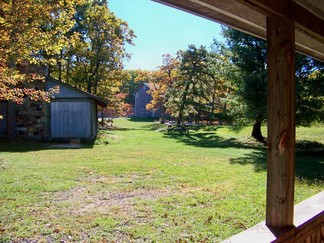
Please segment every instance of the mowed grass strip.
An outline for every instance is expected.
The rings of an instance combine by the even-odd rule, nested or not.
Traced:
[[[79,148],[61,148],[52,144],[0,143],[0,242],[23,241],[32,240],[50,242],[63,241],[67,242],[80,241],[93,242],[106,241],[133,242],[217,242],[227,238],[265,219],[266,163],[266,148],[249,138],[250,127],[237,128],[226,126],[192,126],[189,134],[174,133],[167,134],[164,127],[153,121],[130,119],[114,119],[114,130],[100,132],[94,144],[83,145]],[[301,201],[323,190],[324,138],[324,127],[297,128],[296,179],[296,203]]]

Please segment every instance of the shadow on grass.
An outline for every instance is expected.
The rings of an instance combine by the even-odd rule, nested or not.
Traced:
[[[302,140],[304,141],[298,141],[296,145],[295,168],[295,176],[300,179],[309,181],[310,183],[318,181],[324,181],[324,144],[308,141]],[[248,154],[242,157],[230,159],[230,163],[235,164],[245,165],[250,164],[254,165],[254,169],[258,172],[267,170],[267,153],[266,148],[262,150],[255,150]]]
[[[110,131],[130,131],[137,130],[139,129],[131,128],[127,128],[119,127],[115,127]]]
[[[135,122],[153,122],[158,120],[158,118],[148,117],[132,117],[127,119],[130,121]]]
[[[297,141],[296,146],[296,157],[295,172],[297,177],[311,181],[319,181],[324,182],[324,144],[312,141],[304,140],[300,140],[302,141]]]
[[[3,139],[4,140],[0,140],[0,152],[26,152],[33,151],[50,150],[54,150],[71,149],[75,150],[82,149],[86,149],[93,148],[94,144],[94,141],[92,142],[87,141],[87,142],[79,144],[75,144],[71,143],[57,141],[55,142],[49,142],[27,141],[17,140],[11,141]]]
[[[230,159],[230,164],[236,164],[245,165],[249,164],[253,165],[256,172],[266,171],[267,167],[267,148],[250,138],[245,140],[234,138],[224,138],[215,134],[217,127],[201,130],[198,130],[189,134],[181,133],[165,134],[165,138],[175,139],[182,143],[186,144],[190,146],[210,148],[239,148],[250,149],[251,151],[244,156]],[[295,173],[297,178],[309,181],[309,182],[324,181],[324,144],[311,141],[303,140],[301,141],[297,141],[296,146],[296,154]]]
[[[230,161],[231,164],[237,164],[244,165],[251,164],[254,166],[254,170],[257,172],[266,171],[267,167],[267,153],[265,149],[261,150],[256,150],[242,157],[236,158],[231,158]]]
[[[222,137],[215,134],[217,128],[213,128],[212,132],[205,132],[206,130],[205,128],[203,132],[198,132],[186,134],[186,133],[177,132],[169,134],[165,134],[165,137],[170,138],[176,139],[180,142],[190,146],[210,148],[239,148],[258,149],[262,149],[262,144],[258,143],[251,140],[247,141],[241,140],[234,138],[229,138],[227,139]]]

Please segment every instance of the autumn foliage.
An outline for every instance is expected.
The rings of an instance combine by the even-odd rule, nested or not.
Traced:
[[[126,93],[119,93],[114,96],[114,99],[107,108],[103,108],[102,111],[102,115],[105,117],[113,118],[116,117],[125,117],[133,115],[133,109],[132,105],[124,102],[125,98],[128,94]]]
[[[46,74],[76,87],[95,94],[107,100],[115,100],[114,96],[120,92],[119,88],[124,77],[122,72],[123,60],[129,58],[124,47],[125,43],[132,44],[132,40],[135,36],[133,31],[129,29],[126,22],[118,18],[110,11],[106,0],[6,0],[1,1],[0,18],[0,100],[11,101],[21,103],[27,97],[33,100],[42,100],[49,101],[51,95],[58,90],[44,91],[33,87],[34,82],[43,81]],[[35,72],[30,70],[26,71],[19,68],[26,63],[32,66],[46,67],[46,72]]]
[[[26,73],[18,68],[19,65],[25,62],[36,65],[45,65],[53,60],[44,58],[44,52],[54,54],[59,52],[66,44],[69,41],[65,34],[73,25],[72,17],[74,13],[74,6],[78,1],[64,1],[58,0],[48,1],[42,0],[38,1],[32,0],[21,0],[17,1],[11,0],[1,1],[0,21],[0,100],[10,100],[19,103],[23,102],[24,98],[28,97],[33,100],[43,100],[48,101],[51,95],[55,90],[48,93],[43,90],[37,90],[29,85],[36,81],[42,81],[43,77],[38,76],[34,73]]]

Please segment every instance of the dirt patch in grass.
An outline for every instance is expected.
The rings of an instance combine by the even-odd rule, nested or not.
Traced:
[[[134,200],[145,199],[153,199],[166,194],[166,192],[156,191],[146,191],[142,189],[140,190],[121,192],[98,192],[94,194],[86,189],[88,188],[77,188],[72,189],[65,192],[54,193],[54,198],[58,198],[53,202],[63,203],[67,203],[71,205],[75,205],[73,213],[81,215],[84,214],[97,212],[102,213],[106,213],[114,211],[114,209],[118,209],[119,213],[123,212],[127,215],[133,211]]]
[[[154,238],[157,233],[175,225],[180,228],[186,229],[187,225],[186,218],[183,214],[186,208],[192,208],[196,207],[203,208],[209,204],[205,202],[200,204],[198,199],[186,202],[182,206],[181,197],[189,198],[202,191],[208,194],[214,194],[199,187],[183,186],[177,188],[173,187],[154,188],[138,187],[137,182],[151,179],[151,175],[143,174],[131,174],[120,176],[104,176],[92,174],[76,181],[76,185],[68,190],[43,193],[38,203],[24,207],[32,221],[31,229],[38,229],[25,237],[31,240],[52,242],[57,241],[71,242],[74,241],[88,241],[98,242],[102,239],[107,239],[118,242],[119,238],[124,240],[121,242],[142,242]],[[177,220],[179,214],[181,219]],[[5,227],[4,230],[11,230]]]
[[[112,214],[118,216],[134,215],[136,202],[140,200],[154,200],[160,197],[169,195],[174,192],[167,190],[148,190],[144,188],[132,190],[120,191],[110,191],[108,185],[111,184],[120,182],[125,180],[125,178],[117,178],[99,177],[97,178],[90,178],[81,181],[87,181],[87,185],[77,186],[66,191],[55,192],[43,196],[49,199],[49,203],[63,206],[72,214],[82,216],[88,214],[95,214],[99,213],[104,214]]]
[[[112,191],[108,185],[112,183],[118,183],[130,181],[130,178],[118,178],[98,177],[96,178],[88,178],[81,181],[87,181],[87,185],[79,185],[66,191],[60,191],[44,195],[47,199],[51,207],[60,208],[68,214],[68,217],[86,217],[90,215],[109,215],[115,218],[124,219],[122,225],[127,225],[127,222],[132,221],[138,223],[142,223],[150,221],[151,210],[153,210],[151,206],[153,203],[164,197],[176,197],[182,195],[189,195],[192,193],[202,189],[189,187],[177,189],[173,188],[153,189],[142,188],[136,189],[127,188],[126,190],[118,190]]]
[[[10,169],[9,168],[11,167],[11,163],[5,159],[0,157],[0,170]]]

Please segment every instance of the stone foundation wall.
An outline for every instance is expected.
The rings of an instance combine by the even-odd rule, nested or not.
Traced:
[[[47,125],[46,116],[46,111],[47,103],[39,101],[27,101],[20,105],[16,105],[16,136],[19,138],[38,140],[44,140],[46,137],[46,129]]]
[[[34,101],[27,98],[23,104],[17,105],[16,104],[15,111],[16,135],[17,138],[37,140],[44,140],[47,134],[46,130],[47,126],[46,111],[48,104],[43,101]],[[32,82],[33,87],[37,90],[45,90],[45,82],[42,80],[36,80]]]

